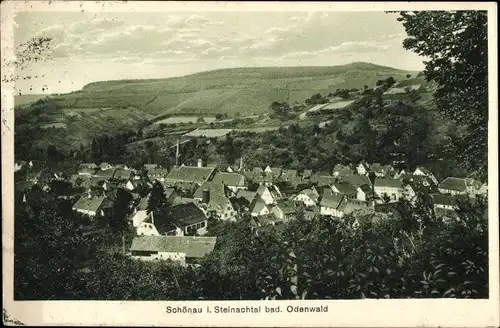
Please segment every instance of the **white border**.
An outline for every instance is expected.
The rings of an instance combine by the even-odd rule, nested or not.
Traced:
[[[35,301],[13,302],[13,206],[13,130],[13,84],[2,82],[2,184],[3,304],[10,317],[29,325],[84,325],[149,326],[153,325],[170,326],[257,326],[270,327],[274,326],[385,327],[421,326],[474,327],[499,326],[499,294],[498,203],[489,201],[489,264],[490,300],[454,300],[444,299],[422,300],[364,300],[342,301],[318,301],[232,302],[226,301],[196,302],[168,302],[169,305],[211,306],[220,305],[270,305],[281,304],[283,309],[290,304],[297,305],[320,304],[329,306],[329,313],[309,314],[284,313],[269,315],[264,313],[235,315],[217,314],[176,315],[164,313],[167,302],[157,302]],[[12,56],[14,16],[17,12],[26,11],[153,12],[248,11],[359,11],[465,9],[473,10],[477,9],[488,10],[489,67],[489,200],[498,200],[498,164],[497,160],[498,116],[497,92],[498,88],[497,67],[497,4],[492,2],[446,3],[386,3],[364,2],[360,3],[292,2],[137,2],[82,2],[2,1],[1,8],[2,63],[6,57]],[[2,65],[2,75],[7,74],[9,68]]]

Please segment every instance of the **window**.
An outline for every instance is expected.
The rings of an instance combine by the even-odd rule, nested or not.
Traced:
[[[392,199],[395,200],[396,200],[396,194],[393,193],[392,195]]]
[[[205,226],[205,222],[201,222],[200,225],[201,228],[204,228]]]

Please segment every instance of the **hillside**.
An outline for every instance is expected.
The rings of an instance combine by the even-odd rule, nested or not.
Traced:
[[[161,79],[106,81],[91,83],[80,90],[66,94],[49,96],[50,109],[36,111],[36,115],[25,114],[33,111],[25,107],[18,114],[26,117],[22,121],[24,125],[44,127],[49,138],[64,139],[65,144],[72,145],[99,133],[112,133],[117,129],[131,128],[140,123],[148,123],[172,115],[212,116],[225,113],[230,117],[267,113],[270,105],[273,101],[287,101],[291,104],[302,103],[312,95],[318,93],[327,94],[339,88],[361,88],[365,85],[374,86],[377,80],[392,76],[398,81],[404,80],[406,75],[416,73],[367,63],[353,63],[348,65],[324,67],[269,67],[224,69],[203,72],[185,76]]]

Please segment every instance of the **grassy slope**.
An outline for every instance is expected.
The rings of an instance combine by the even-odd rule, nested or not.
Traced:
[[[163,79],[106,81],[88,84],[81,90],[67,94],[49,97],[58,109],[31,119],[30,124],[41,125],[59,122],[67,125],[67,129],[53,129],[44,142],[53,140],[59,143],[64,135],[64,144],[73,144],[99,133],[112,133],[117,130],[131,127],[144,120],[152,120],[156,117],[168,114],[184,115],[209,116],[219,113],[227,113],[231,118],[238,113],[244,116],[269,112],[270,102],[287,100],[291,103],[301,103],[315,93],[327,94],[339,88],[361,88],[365,85],[374,86],[376,81],[392,76],[399,81],[405,79],[406,71],[364,63],[354,63],[349,65],[325,67],[278,67],[225,69],[203,72],[187,76]]]

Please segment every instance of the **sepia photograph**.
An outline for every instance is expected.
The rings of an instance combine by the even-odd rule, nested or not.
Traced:
[[[112,10],[129,5],[125,3],[94,10],[49,10],[57,7],[57,0],[44,11],[21,6],[12,19],[10,53],[2,47],[2,131],[2,158],[6,147],[11,147],[12,163],[2,164],[2,176],[10,176],[11,185],[3,184],[2,198],[11,197],[11,218],[3,211],[3,219],[12,221],[8,249],[12,257],[12,301],[161,301],[165,315],[224,314],[333,314],[335,300],[491,300],[491,279],[498,280],[498,263],[491,269],[491,207],[497,207],[494,229],[498,235],[498,171],[489,170],[488,155],[497,157],[497,148],[491,148],[491,111],[497,112],[497,101],[491,98],[491,37],[492,12],[486,9],[414,10],[356,6],[356,11],[314,6],[288,4],[288,10],[269,10],[224,9],[222,3],[200,11],[195,5],[154,11]],[[9,86],[12,108],[4,104],[4,86]],[[4,323],[17,324],[9,315],[4,306]]]

